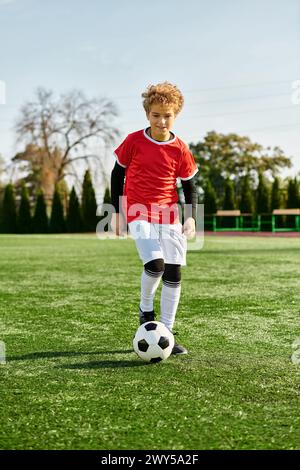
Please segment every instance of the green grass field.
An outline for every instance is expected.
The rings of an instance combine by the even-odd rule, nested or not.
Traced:
[[[175,329],[180,334],[179,339],[191,352],[188,356],[172,357],[163,363],[149,365],[142,363],[132,350],[132,338],[138,325],[138,311],[141,265],[132,240],[102,241],[90,236],[1,236],[0,241],[0,339],[6,343],[7,363],[0,365],[1,394],[0,409],[0,449],[300,449],[300,366],[291,362],[292,342],[300,336],[299,308],[300,300],[300,238],[206,237],[203,251],[188,253],[188,267],[183,269],[182,294]],[[157,310],[159,305],[159,289],[156,300]]]

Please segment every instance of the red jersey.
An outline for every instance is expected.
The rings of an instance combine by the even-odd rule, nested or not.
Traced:
[[[128,223],[136,219],[140,219],[155,223],[178,223],[177,205],[178,199],[176,179],[189,180],[197,173],[198,169],[193,156],[185,143],[174,134],[171,140],[160,142],[150,138],[145,129],[129,134],[115,151],[118,164],[125,168],[125,182],[123,190],[123,207]],[[163,214],[169,214],[168,220],[164,219]]]

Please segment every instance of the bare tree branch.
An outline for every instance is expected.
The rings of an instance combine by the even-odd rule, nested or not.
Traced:
[[[47,191],[50,191],[55,182],[70,174],[69,170],[72,165],[72,173],[76,174],[78,170],[76,167],[80,160],[88,163],[89,159],[94,158],[102,167],[101,156],[90,153],[92,148],[110,145],[114,143],[119,134],[114,124],[114,118],[118,115],[115,105],[109,100],[102,98],[87,99],[81,91],[74,90],[55,99],[51,90],[39,88],[36,92],[34,101],[29,102],[22,106],[15,128],[18,144],[23,146],[23,151],[18,153],[13,159],[15,163],[25,160],[31,163],[36,172],[36,177],[40,179],[40,187],[48,186]]]

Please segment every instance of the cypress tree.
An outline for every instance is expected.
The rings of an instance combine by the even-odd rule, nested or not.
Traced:
[[[287,208],[299,208],[299,187],[298,182],[296,178],[292,179],[290,179],[288,183],[287,198]]]
[[[57,187],[56,186],[53,197],[51,214],[50,221],[50,232],[53,233],[61,233],[65,232],[65,222],[64,218],[63,207],[59,191]]]
[[[5,188],[3,203],[2,212],[2,229],[4,233],[17,233],[17,225],[16,204],[15,199],[14,188],[12,184],[8,184]]]
[[[271,209],[272,211],[275,209],[279,209],[281,208],[282,200],[280,190],[280,182],[278,177],[275,177],[275,178],[272,185],[271,198]]]
[[[0,234],[3,230],[3,227],[2,216],[3,218],[2,213],[2,199],[1,195],[2,196],[0,192]]]
[[[17,224],[18,232],[21,233],[31,233],[32,231],[32,220],[30,210],[30,205],[28,191],[24,183],[22,186],[21,199],[18,213],[17,218]]]
[[[104,196],[103,203],[109,204],[111,203],[111,199],[110,192],[109,188],[107,187],[105,191]]]
[[[97,208],[95,193],[92,182],[91,177],[89,170],[85,172],[82,190],[82,197],[81,210],[83,222],[83,230],[88,232],[92,232],[96,230],[97,220],[96,214]]]
[[[41,190],[38,192],[33,221],[33,231],[36,233],[47,233],[49,228],[48,225],[49,224],[48,219],[46,205],[43,193]]]
[[[246,214],[247,213],[252,214],[254,211],[254,200],[250,186],[249,177],[247,174],[243,179],[241,193],[240,206],[240,210],[242,214]]]
[[[270,207],[269,189],[262,173],[259,173],[259,181],[257,189],[256,198],[256,213],[259,214],[265,214],[269,213]]]
[[[79,200],[76,193],[74,186],[73,186],[70,194],[66,223],[68,232],[73,233],[80,232],[82,227],[82,221],[81,217]]]
[[[236,206],[235,201],[234,187],[232,181],[228,178],[227,177],[225,184],[225,194],[223,204],[223,209],[226,210],[231,210],[235,209]]]
[[[208,181],[204,193],[204,210],[207,215],[215,214],[217,210],[217,198],[216,193],[210,181]]]
[[[2,189],[0,185],[0,234],[3,230],[3,200],[4,192],[2,192]]]
[[[111,200],[110,191],[108,187],[105,190],[103,201],[103,204],[111,204]],[[110,225],[111,221],[111,217],[109,217],[109,220],[107,224],[105,225],[104,230],[105,232],[109,230]],[[107,216],[105,213],[103,216],[98,219],[100,220]]]

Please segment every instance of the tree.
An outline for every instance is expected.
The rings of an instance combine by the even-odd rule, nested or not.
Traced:
[[[210,181],[208,181],[204,192],[204,210],[207,215],[215,214],[217,210],[217,198],[216,193]]]
[[[27,102],[22,108],[16,125],[17,141],[24,149],[15,155],[13,161],[17,164],[27,162],[28,178],[35,187],[43,189],[46,199],[51,199],[56,183],[68,175],[72,176],[78,181],[79,163],[93,161],[98,167],[102,168],[100,155],[96,155],[89,149],[102,146],[106,147],[112,144],[119,133],[112,122],[118,114],[114,105],[110,100],[98,98],[87,99],[81,91],[75,90],[56,99],[51,91],[40,88],[36,91],[35,101]]]
[[[292,179],[290,179],[288,183],[287,196],[287,208],[299,208],[300,204],[299,197],[299,184],[296,178]]]
[[[63,206],[61,200],[60,194],[58,189],[56,186],[53,197],[51,216],[50,219],[50,232],[53,233],[61,233],[65,232],[66,226],[65,228],[65,223],[63,210]]]
[[[5,188],[3,201],[2,214],[2,231],[5,233],[17,233],[17,225],[16,206],[14,188],[12,184],[8,184]]]
[[[282,205],[282,199],[280,191],[280,181],[278,177],[276,177],[273,182],[272,186],[271,195],[271,209],[272,211],[275,209],[280,209]]]
[[[104,194],[103,200],[103,204],[111,204],[111,200],[110,191],[109,187],[106,187]],[[110,226],[111,218],[110,216],[109,219],[105,226],[104,225],[104,230],[105,232],[109,230]],[[107,217],[110,214],[107,214],[107,210],[106,212],[105,210],[103,215],[99,217],[99,221]]]
[[[290,168],[292,164],[291,160],[285,156],[283,151],[278,146],[272,149],[253,142],[247,137],[231,133],[226,135],[212,131],[207,133],[203,140],[195,144],[190,144],[190,149],[195,157],[201,168],[198,178],[200,186],[205,187],[208,180],[210,180],[216,191],[218,197],[221,198],[225,180],[228,176],[234,183],[238,193],[240,195],[243,178],[247,174],[253,178],[257,177],[259,171],[264,172],[268,172],[275,177],[282,168]]]
[[[257,189],[256,194],[256,213],[259,214],[265,214],[269,213],[270,208],[270,204],[269,189],[267,185],[264,177],[262,173],[259,173],[259,180]]]
[[[250,186],[250,180],[248,175],[247,175],[243,178],[242,185],[241,193],[240,206],[240,210],[242,214],[252,214],[254,211],[254,202],[253,193]]]
[[[235,203],[235,199],[234,186],[232,182],[229,178],[227,178],[225,184],[225,194],[223,204],[223,209],[226,210],[230,210],[235,209],[236,205]]]
[[[106,187],[103,200],[103,203],[108,204],[112,203],[111,202],[111,200],[110,191],[108,187]]]
[[[49,225],[47,213],[46,209],[46,205],[44,197],[42,190],[40,190],[37,195],[37,197],[34,215],[33,220],[33,229],[34,233],[47,233],[49,229]]]
[[[6,166],[5,161],[1,154],[0,155],[0,188],[4,187],[3,186],[2,179],[2,175],[5,174],[6,170]]]
[[[70,194],[69,203],[66,222],[68,232],[73,233],[80,232],[82,228],[82,220],[80,210],[80,206],[79,202],[74,186],[73,186]]]
[[[32,221],[30,209],[30,203],[28,193],[28,191],[25,184],[23,184],[21,194],[21,199],[19,207],[19,209],[17,217],[17,228],[19,233],[22,233],[27,234],[32,232]]]
[[[89,232],[95,231],[97,223],[97,215],[96,217],[97,206],[95,194],[89,170],[85,172],[82,189],[82,197],[81,210],[83,222],[83,230]]]
[[[3,221],[2,222],[3,214],[3,205],[4,191],[4,187],[1,186],[1,180],[0,182],[0,232],[2,231],[2,227]]]

